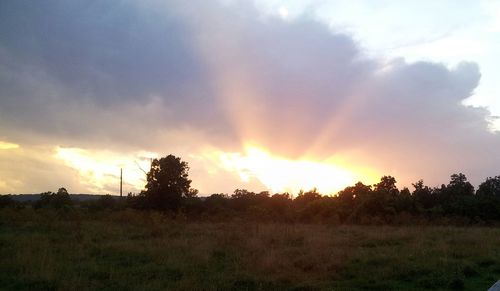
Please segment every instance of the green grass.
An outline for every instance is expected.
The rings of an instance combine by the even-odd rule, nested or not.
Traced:
[[[130,210],[89,215],[72,211],[64,212],[0,209],[0,289],[7,290],[252,290],[486,290],[500,278],[500,229],[484,227],[402,226],[340,226],[313,224],[195,223],[170,219],[158,213],[143,213]]]

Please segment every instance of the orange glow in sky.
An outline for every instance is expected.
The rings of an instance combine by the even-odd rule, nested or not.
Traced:
[[[251,191],[259,191],[263,188],[255,189],[261,185],[274,193],[288,192],[295,195],[301,190],[307,191],[316,188],[321,194],[334,194],[348,186],[354,185],[358,181],[368,184],[376,183],[378,176],[373,170],[352,167],[338,157],[334,157],[321,161],[308,158],[290,159],[277,155],[255,146],[247,145],[242,153],[238,152],[224,152],[213,149],[206,153],[207,160],[204,169],[196,169],[205,172],[212,172],[208,167],[218,170],[218,174],[228,177],[236,175],[239,180],[244,183],[239,187],[246,187]],[[149,158],[159,157],[154,153],[141,153],[121,155],[107,152],[94,152],[77,148],[69,148],[57,147],[55,157],[61,160],[68,166],[77,171],[83,184],[87,185],[93,193],[116,193],[119,181],[120,168],[123,168],[124,177],[124,192],[137,192],[145,188],[145,175],[142,170],[149,171]],[[198,177],[201,194],[210,194],[203,186],[209,177]],[[228,191],[229,185],[219,185]]]
[[[18,144],[2,141],[0,141],[0,150],[4,150],[15,149],[19,148],[19,146]]]
[[[352,169],[341,164],[340,160],[333,158],[323,161],[315,161],[303,159],[292,160],[277,156],[274,156],[266,151],[253,146],[247,146],[245,149],[245,154],[235,153],[224,153],[219,156],[223,167],[227,170],[237,172],[242,180],[247,182],[252,179],[256,179],[274,192],[288,192],[294,194],[302,190],[306,191],[315,188],[320,192],[324,194],[334,194],[348,186],[353,185],[360,180],[369,183],[376,181],[373,171],[361,170]]]

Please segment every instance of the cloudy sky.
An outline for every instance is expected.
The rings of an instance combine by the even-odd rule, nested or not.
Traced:
[[[39,193],[64,186],[72,193],[118,193],[120,167],[124,172],[124,192],[138,192],[144,186],[144,173],[151,158],[174,154],[189,162],[193,185],[203,194],[230,192],[237,188],[293,192],[314,187],[325,193],[332,193],[359,180],[369,184],[374,183],[383,175],[394,175],[402,188],[422,178],[430,187],[447,182],[451,174],[463,171],[476,186],[488,176],[500,175],[500,123],[496,117],[500,112],[500,69],[497,53],[500,49],[500,1],[317,1],[308,0],[198,1],[28,1],[0,1],[0,193]]]

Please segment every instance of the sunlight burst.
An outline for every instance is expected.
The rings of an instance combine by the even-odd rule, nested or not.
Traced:
[[[15,149],[19,148],[19,146],[18,144],[2,141],[0,141],[0,150],[4,150]]]
[[[282,6],[281,6],[278,11],[279,15],[284,19],[288,18],[289,12],[287,8]]]
[[[274,192],[285,192],[296,193],[301,190],[309,190],[315,188],[319,191],[325,194],[333,194],[347,186],[352,185],[361,178],[359,174],[347,168],[339,166],[330,161],[325,161],[321,162],[306,160],[291,160],[280,157],[272,156],[270,153],[255,147],[250,146],[246,148],[244,156],[240,153],[223,153],[220,158],[223,167],[228,170],[233,171],[238,173],[242,181],[248,181],[253,178],[258,180]]]

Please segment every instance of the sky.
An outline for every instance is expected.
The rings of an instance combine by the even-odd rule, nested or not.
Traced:
[[[490,176],[500,175],[500,91],[498,57],[500,46],[500,1],[397,1],[227,0],[201,1],[151,0],[71,1],[0,1],[0,193],[38,193],[66,187],[70,193],[118,194],[120,169],[123,168],[124,192],[138,193],[144,186],[151,159],[173,154],[188,162],[193,186],[203,195],[231,192],[235,189],[292,193],[317,187],[322,193],[331,194],[358,181],[373,185],[384,175],[396,176],[399,188],[420,180],[432,187],[448,182],[451,174],[461,172],[476,186]]]

